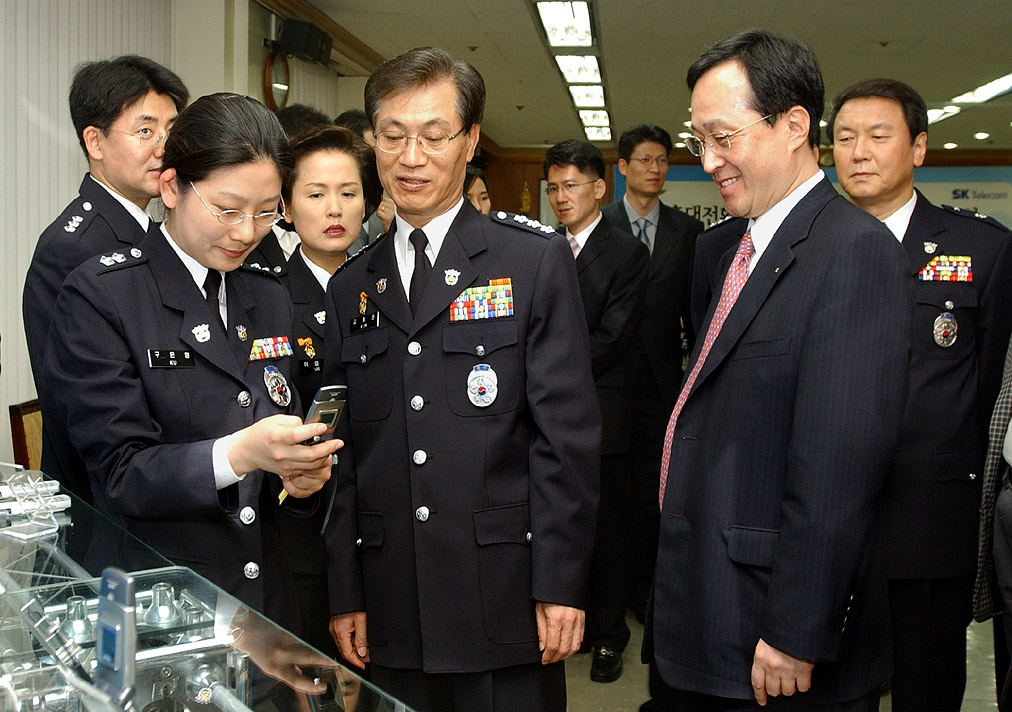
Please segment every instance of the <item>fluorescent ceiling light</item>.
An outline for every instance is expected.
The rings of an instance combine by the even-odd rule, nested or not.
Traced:
[[[678,142],[673,145],[677,148],[685,148],[686,146],[687,145],[683,142]]]
[[[677,134],[678,138],[686,139],[687,138],[693,135],[692,133],[688,132],[681,132]]]
[[[568,55],[560,55],[555,57],[566,83],[601,83],[601,76],[597,57],[592,55],[582,55],[578,56]]]
[[[585,127],[585,133],[588,141],[609,141],[612,139],[612,135],[610,127]]]
[[[588,2],[538,2],[537,5],[550,47],[592,46],[593,39],[590,22]]]
[[[978,132],[974,134],[974,138],[978,140],[984,140],[990,137],[990,133],[986,132]]]
[[[691,128],[692,124],[692,122],[690,121],[686,121],[682,124],[687,128]]]
[[[609,113],[605,110],[580,110],[579,115],[582,123],[585,127],[596,126],[610,126],[610,120]]]
[[[821,128],[825,128],[829,125],[827,121],[823,119],[824,120],[820,120],[819,125]]]
[[[602,108],[605,106],[603,86],[599,85],[581,85],[579,86],[570,86],[569,88],[575,104],[577,108]]]
[[[948,150],[954,149],[958,147],[958,144],[953,142],[948,142],[943,145],[943,147]]]
[[[957,114],[960,112],[960,107],[954,105],[950,105],[940,109],[929,109],[927,113],[928,115],[928,124],[933,124]]]
[[[1012,74],[1008,74],[1004,76],[982,85],[971,91],[960,95],[953,98],[952,101],[958,103],[982,103],[1012,90]]]

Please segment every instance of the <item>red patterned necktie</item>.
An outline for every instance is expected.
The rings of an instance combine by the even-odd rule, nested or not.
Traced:
[[[674,429],[679,415],[707,356],[720,331],[723,324],[748,278],[748,269],[750,260],[755,251],[749,230],[743,237],[733,261],[726,276],[722,292],[697,359],[681,391],[669,420],[665,434],[660,475],[659,502],[662,507],[670,462]]]

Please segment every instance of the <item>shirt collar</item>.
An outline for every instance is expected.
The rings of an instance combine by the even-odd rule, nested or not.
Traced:
[[[447,212],[434,218],[421,228],[425,233],[427,240],[427,251],[431,249],[432,264],[434,264],[444,239],[453,221],[459,212],[463,204],[463,195]],[[395,214],[396,230],[394,238],[395,251],[402,255],[407,255],[409,248],[413,255],[413,249],[408,239],[411,233],[415,228],[410,225],[399,216]]]
[[[127,211],[139,224],[146,234],[150,224],[150,218],[145,211],[106,185],[89,174],[89,177],[105,190],[119,203],[124,207]]]
[[[181,249],[168,232],[164,222],[158,227],[170,246],[177,255],[190,274],[198,288],[203,292],[203,286],[209,270],[195,259]],[[224,278],[221,283],[224,287]]]
[[[582,250],[594,229],[596,228],[603,218],[603,214],[598,211],[598,215],[587,228],[576,234],[571,234],[567,226],[566,230],[567,236],[572,236],[575,240],[580,250]]]
[[[658,224],[660,211],[660,201],[658,200],[650,212],[644,216],[638,214],[629,202],[627,198],[628,192],[623,198],[623,203],[631,225],[635,226],[637,220],[645,217],[650,225],[655,226]]]
[[[300,256],[313,276],[318,282],[325,292],[328,286],[331,275],[327,270],[317,265],[309,258],[305,254],[301,249],[298,251]]]
[[[282,250],[286,260],[290,259],[296,248],[300,243],[300,239],[296,231],[288,231],[280,227],[279,223],[272,226],[272,230],[275,235]]]
[[[749,221],[749,228],[755,252],[750,263],[749,271],[753,269],[772,240],[777,231],[797,204],[826,176],[820,168],[815,174],[801,184],[762,215]]]
[[[885,225],[901,243],[908,228],[913,212],[915,208],[917,195],[915,191],[912,191],[912,196],[906,203],[889,216],[882,221]]]

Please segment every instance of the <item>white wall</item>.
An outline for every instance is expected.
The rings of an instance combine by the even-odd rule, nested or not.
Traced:
[[[4,257],[0,264],[0,333],[2,337],[2,373],[0,379],[0,461],[13,459],[7,405],[35,398],[21,318],[21,297],[24,280],[39,234],[74,197],[87,166],[70,121],[67,99],[73,68],[80,62],[130,53],[144,54],[168,66],[173,67],[172,0],[3,0],[2,7],[4,73],[0,73],[0,125],[3,167],[0,176],[3,222],[8,226],[4,239]]]

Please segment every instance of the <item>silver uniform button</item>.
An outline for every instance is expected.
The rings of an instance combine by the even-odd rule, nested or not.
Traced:
[[[429,517],[429,510],[426,506],[422,506],[417,508],[415,514],[416,519],[421,522],[425,522]]]
[[[977,475],[974,473],[970,473],[969,475],[969,479],[970,481],[974,481],[977,479]]]
[[[483,357],[486,352],[484,346],[480,344],[476,346],[475,350],[475,354],[479,357]]]
[[[275,273],[279,273],[282,271],[282,267],[280,266],[276,266],[272,269]]]
[[[426,462],[427,458],[427,453],[423,450],[420,449],[413,452],[412,458],[413,462],[417,465],[422,465]]]
[[[83,209],[86,211],[91,211],[92,209],[92,205],[90,202],[86,201],[82,204]]]
[[[362,543],[362,539],[360,538],[359,537],[356,541],[356,545],[357,547],[361,547]]]
[[[416,411],[421,411],[424,406],[424,400],[420,395],[416,395],[412,397],[410,402],[411,408]]]
[[[366,364],[368,360],[368,358],[366,354],[361,354],[360,357],[360,361],[362,364]]]
[[[954,302],[950,300],[949,300],[944,303],[944,305],[945,309],[950,310],[954,308]]]
[[[241,522],[246,525],[252,524],[256,518],[256,514],[254,509],[250,506],[245,506],[241,511],[239,517]]]
[[[243,572],[246,577],[247,578],[252,580],[258,578],[260,574],[260,568],[258,564],[251,561],[246,563],[244,567]]]
[[[246,408],[250,406],[252,401],[251,396],[249,392],[244,390],[239,393],[236,400],[239,406],[243,408]]]
[[[416,341],[413,341],[408,344],[408,353],[411,355],[416,356],[420,354],[422,349],[420,343]]]
[[[532,540],[532,534],[531,532],[527,532],[526,535],[526,539],[527,543],[530,543]]]

